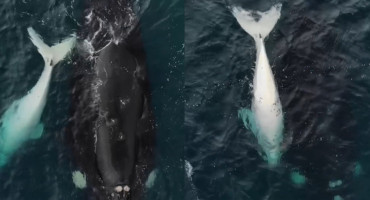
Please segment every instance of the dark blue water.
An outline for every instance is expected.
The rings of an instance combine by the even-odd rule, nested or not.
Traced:
[[[183,110],[182,101],[184,39],[183,3],[179,1],[153,1],[137,2],[140,6],[149,3],[147,8],[139,14],[142,34],[152,92],[152,104],[154,111],[158,138],[157,145],[156,167],[158,171],[157,178],[151,190],[149,190],[147,199],[180,199],[183,195],[184,164],[183,157],[184,140],[182,132],[183,120]],[[45,125],[43,136],[39,139],[27,142],[14,154],[7,165],[0,170],[0,199],[87,199],[89,189],[77,189],[72,181],[72,171],[78,169],[65,139],[66,129],[70,115],[71,86],[73,67],[72,55],[56,67],[53,72],[47,103],[41,120]],[[0,115],[4,112],[13,101],[22,97],[34,86],[41,74],[44,64],[43,60],[29,39],[26,30],[30,25],[50,44],[75,32],[79,32],[84,26],[86,4],[82,1],[23,1],[7,0],[0,3],[0,35],[2,39],[0,51],[0,78],[1,82]],[[72,54],[79,53],[77,48]]]
[[[369,121],[370,83],[369,78],[370,68],[370,2],[365,0],[331,1],[284,1],[280,20],[266,41],[266,50],[274,73],[283,107],[285,123],[285,149],[281,165],[273,169],[269,168],[258,152],[259,147],[252,133],[244,127],[237,115],[239,108],[250,107],[255,53],[253,41],[239,26],[228,7],[238,5],[248,9],[266,10],[277,1],[189,1],[151,0],[147,9],[139,16],[152,94],[152,104],[156,120],[157,142],[156,166],[158,173],[153,186],[148,192],[147,199],[183,199],[188,190],[188,182],[184,183],[184,153],[194,168],[190,189],[194,189],[199,199],[285,200],[294,199],[330,199],[367,200],[370,193],[368,189],[370,174]],[[31,140],[23,145],[0,171],[0,199],[86,199],[90,191],[77,189],[72,181],[72,171],[77,169],[65,141],[65,131],[70,115],[72,59],[68,58],[54,69],[47,104],[42,118],[45,128],[43,136],[37,140]],[[29,40],[26,31],[27,26],[33,26],[49,44],[74,32],[78,32],[84,26],[85,4],[81,1],[25,1],[5,0],[0,3],[0,78],[1,82],[0,115],[4,112],[13,101],[23,96],[37,82],[43,67],[43,60]],[[299,185],[290,179],[293,171],[305,176],[305,184]],[[331,187],[332,183],[339,180],[341,184]]]
[[[255,52],[253,38],[243,31],[229,10],[229,6],[241,6],[246,9],[266,11],[278,1],[185,1],[185,85],[186,103],[185,107],[186,157],[194,167],[193,181],[198,193],[199,199],[229,199],[252,200],[267,199],[271,200],[306,199],[343,199],[366,200],[370,194],[368,189],[370,166],[369,149],[369,94],[370,82],[368,77],[370,72],[370,27],[368,22],[370,18],[370,2],[358,0],[346,1],[282,1],[281,18],[266,41],[266,49],[277,84],[283,108],[285,121],[284,142],[285,149],[280,166],[273,169],[267,167],[266,163],[258,153],[259,147],[251,131],[245,128],[236,113],[239,109],[245,107],[250,108]],[[293,171],[305,176],[305,184],[299,185],[290,180]],[[337,186],[330,187],[332,182],[339,180],[343,182]]]
[[[184,5],[182,0],[152,0],[150,6],[147,11],[143,16],[141,25],[142,29],[144,46],[147,54],[147,66],[149,74],[150,85],[152,92],[152,102],[157,125],[157,134],[158,166],[159,172],[155,183],[148,198],[157,200],[170,199],[184,199],[184,148],[185,142],[183,125],[184,125],[183,83],[184,77]]]

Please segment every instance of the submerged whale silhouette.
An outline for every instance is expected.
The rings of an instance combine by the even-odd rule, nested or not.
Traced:
[[[270,166],[274,166],[278,164],[281,156],[281,145],[283,137],[283,119],[282,108],[279,97],[274,78],[266,53],[264,44],[264,40],[269,34],[280,17],[281,4],[277,4],[269,10],[265,12],[243,10],[243,9],[235,6],[232,10],[233,14],[242,28],[250,35],[254,38],[257,50],[256,65],[253,83],[253,97],[251,109],[242,109],[239,111],[239,115],[242,119],[246,127],[250,129],[257,138],[258,142],[265,154],[267,161]],[[254,17],[256,16],[260,17],[257,19]]]
[[[0,167],[6,164],[10,156],[25,142],[29,139],[37,139],[42,135],[44,127],[40,120],[42,114],[46,103],[48,90],[52,71],[54,66],[62,60],[71,50],[75,43],[75,37],[73,36],[65,39],[60,43],[50,47],[44,43],[40,36],[35,32],[33,28],[29,27],[28,32],[31,40],[38,50],[45,62],[44,70],[36,84],[27,94],[27,95],[13,102],[3,115],[0,121]]]

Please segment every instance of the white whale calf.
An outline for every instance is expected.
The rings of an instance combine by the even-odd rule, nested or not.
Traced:
[[[46,103],[47,95],[52,71],[54,66],[65,57],[75,44],[75,36],[72,36],[64,40],[60,43],[50,47],[44,43],[40,36],[31,27],[27,29],[31,40],[36,47],[37,47],[45,62],[45,65],[41,76],[34,87],[27,93],[27,95],[13,102],[10,106],[4,113],[0,120],[0,167],[6,164],[9,158],[23,143],[29,139],[35,139],[41,137],[43,130],[43,124],[39,122]]]
[[[251,129],[251,130],[257,138],[258,142],[266,156],[267,161],[270,166],[276,166],[279,162],[281,155],[281,145],[283,137],[283,119],[282,108],[279,97],[274,78],[266,53],[264,44],[264,40],[269,34],[280,17],[281,4],[277,4],[269,10],[265,12],[253,11],[247,11],[237,7],[232,8],[232,12],[240,25],[246,32],[254,38],[257,50],[256,61],[253,84],[253,97],[251,109],[243,109],[239,111],[239,115],[242,119],[246,127]]]

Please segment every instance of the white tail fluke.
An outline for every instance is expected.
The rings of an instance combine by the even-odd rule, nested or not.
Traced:
[[[73,35],[70,37],[65,39],[61,42],[51,47],[45,44],[40,35],[31,27],[27,28],[31,40],[33,44],[37,47],[39,52],[42,56],[45,62],[45,66],[55,66],[59,61],[63,60],[65,56],[69,53],[74,46],[76,41],[76,37],[77,36]]]
[[[250,35],[254,38],[256,42],[257,42],[260,37],[263,41],[263,39],[268,36],[271,31],[274,27],[280,17],[280,13],[282,5],[281,3],[274,5],[271,9],[265,12],[255,11],[248,11],[243,9],[239,7],[233,7],[232,10],[233,15],[235,16],[238,22],[243,29]]]

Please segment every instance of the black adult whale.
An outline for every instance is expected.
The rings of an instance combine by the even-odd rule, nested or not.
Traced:
[[[92,192],[91,199],[141,199],[145,191],[145,183],[149,173],[153,169],[155,140],[153,115],[150,104],[150,93],[145,63],[145,54],[140,34],[140,28],[133,13],[127,12],[129,4],[124,1],[107,1],[110,3],[102,4],[98,1],[91,3],[91,8],[86,11],[87,19],[86,26],[80,34],[81,41],[78,50],[80,54],[75,57],[71,117],[67,133],[67,140],[71,145],[75,161],[79,170],[86,174],[88,185]],[[126,26],[116,26],[122,23]]]

